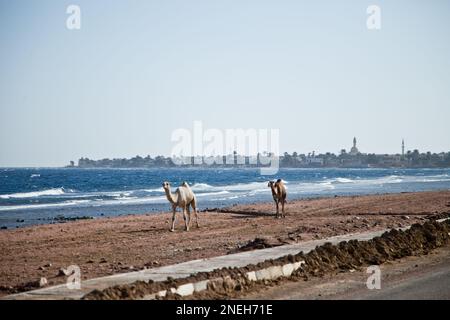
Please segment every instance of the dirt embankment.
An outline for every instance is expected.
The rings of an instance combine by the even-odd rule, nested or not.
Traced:
[[[0,295],[33,289],[42,277],[46,277],[49,286],[67,281],[64,275],[58,276],[60,269],[74,264],[80,267],[83,280],[96,277],[172,264],[196,259],[205,258],[251,249],[255,249],[351,233],[405,226],[418,222],[422,223],[432,218],[446,216],[450,211],[450,191],[409,193],[352,197],[337,197],[291,201],[287,204],[287,217],[283,219],[274,219],[274,207],[272,203],[265,203],[233,207],[216,212],[200,212],[200,228],[192,227],[190,232],[183,232],[182,219],[179,214],[175,233],[168,232],[171,213],[126,216],[69,222],[63,224],[34,226],[13,230],[0,231],[0,251],[2,255],[0,262]]]
[[[275,281],[269,280],[253,282],[248,280],[246,276],[246,272],[258,270],[272,266],[279,266],[297,261],[305,261],[304,267],[296,271],[288,278],[296,280],[302,279],[306,280],[312,276],[322,276],[327,273],[344,272],[351,270],[356,270],[369,265],[379,265],[383,263],[414,255],[418,256],[428,254],[431,250],[441,247],[450,243],[450,220],[441,223],[433,221],[422,224],[414,224],[410,229],[403,231],[394,229],[385,233],[381,236],[367,241],[360,241],[354,240],[333,245],[329,243],[320,246],[306,254],[289,255],[278,259],[265,261],[256,265],[251,265],[241,268],[226,268],[205,273],[200,273],[187,278],[179,279],[172,279],[162,282],[138,282],[128,285],[115,286],[101,291],[96,290],[86,295],[83,299],[138,299],[161,290],[169,290],[185,283],[217,278],[228,278],[228,281],[223,281],[220,286],[208,286],[207,290],[194,294],[193,298],[230,298],[255,289],[262,285],[270,284]],[[182,297],[170,293],[165,299],[178,299]],[[283,281],[283,279],[279,279],[274,282]]]

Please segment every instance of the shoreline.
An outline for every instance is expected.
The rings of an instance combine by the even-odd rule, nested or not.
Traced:
[[[322,238],[350,233],[404,226],[432,218],[450,214],[450,190],[441,191],[380,194],[373,195],[326,197],[287,201],[286,219],[274,219],[274,203],[262,203],[238,205],[218,210],[200,212],[200,229],[191,224],[191,232],[184,232],[181,213],[177,214],[176,232],[169,233],[170,212],[164,212],[74,221],[58,224],[45,224],[0,231],[0,248],[2,255],[0,266],[0,295],[22,291],[25,284],[45,277],[51,285],[65,282],[65,276],[58,276],[59,269],[74,265],[80,266],[83,280],[90,278],[178,263],[191,260],[211,257],[239,251]]]
[[[38,222],[22,225],[26,220],[25,218],[15,220],[14,227],[3,224],[0,225],[0,233],[9,230],[15,230],[33,227],[49,225],[60,225],[72,222],[86,220],[100,220],[108,218],[115,218],[139,215],[157,215],[169,212],[168,210],[147,210],[147,212],[138,212],[128,211],[128,213],[124,207],[124,212],[117,215],[106,215],[103,213],[99,215],[91,215],[81,213],[77,215],[69,215],[59,214],[53,217],[37,218]],[[290,202],[317,200],[342,197],[340,198],[359,197],[382,196],[388,195],[433,192],[445,192],[450,191],[450,189],[439,189],[435,190],[415,191],[389,192],[379,192],[355,194],[350,192],[346,194],[327,194],[321,195],[317,194],[311,195],[307,195],[290,200]],[[272,205],[273,201],[267,201],[263,200],[246,203],[238,203],[230,205],[226,204],[210,207],[206,206],[199,209],[199,212],[231,212],[234,210],[227,210],[236,207],[254,206],[265,205]],[[170,204],[168,202],[165,204],[161,204],[161,206],[169,208]]]

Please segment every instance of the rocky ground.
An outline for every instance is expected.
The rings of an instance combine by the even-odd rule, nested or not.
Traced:
[[[39,285],[39,280],[44,277],[48,280],[48,285],[65,282],[65,275],[59,275],[59,270],[75,264],[81,268],[83,279],[177,263],[190,260],[221,255],[242,250],[256,249],[281,244],[328,237],[336,235],[403,226],[428,220],[431,216],[438,217],[447,216],[450,212],[450,191],[409,193],[352,197],[337,197],[296,201],[289,202],[287,206],[287,218],[275,220],[273,204],[269,203],[235,206],[224,210],[200,213],[201,225],[199,229],[193,226],[190,232],[184,232],[181,213],[178,217],[177,231],[172,234],[169,230],[170,213],[138,215],[69,222],[61,224],[43,225],[13,230],[0,231],[0,295],[26,290]]]

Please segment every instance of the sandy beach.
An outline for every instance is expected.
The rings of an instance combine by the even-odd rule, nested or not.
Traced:
[[[217,211],[200,212],[200,229],[192,224],[190,232],[183,232],[183,221],[180,213],[177,218],[176,233],[168,232],[171,213],[136,215],[70,222],[59,224],[34,226],[0,232],[0,249],[2,257],[0,263],[0,294],[3,295],[24,290],[24,286],[43,277],[47,278],[49,285],[65,282],[65,276],[58,276],[59,269],[77,264],[81,269],[83,279],[177,263],[190,260],[222,255],[241,250],[243,246],[259,237],[263,239],[256,242],[254,248],[328,237],[336,235],[404,226],[427,220],[436,216],[446,216],[450,214],[450,191],[429,192],[325,198],[289,201],[287,205],[287,217],[283,219],[274,219],[274,205],[270,203],[263,203],[235,206]]]

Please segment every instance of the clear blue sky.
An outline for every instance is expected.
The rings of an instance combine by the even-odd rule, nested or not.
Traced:
[[[412,0],[380,1],[263,1],[259,0],[121,1],[102,0],[40,1],[0,0],[0,166],[60,166],[84,156],[95,159],[143,155],[169,154],[173,145],[170,140],[172,130],[182,127],[191,128],[194,120],[202,120],[206,128],[280,128],[281,151],[308,153],[313,150],[317,152],[338,152],[342,148],[350,149],[353,136],[358,137],[358,146],[362,152],[389,153],[400,152],[401,138],[405,138],[407,149],[438,152],[450,149],[450,2],[445,0],[426,1]],[[366,7],[372,4],[380,5],[382,12],[382,30],[369,32],[366,27]],[[66,29],[66,7],[70,4],[80,5],[82,14],[81,30],[73,31]]]

